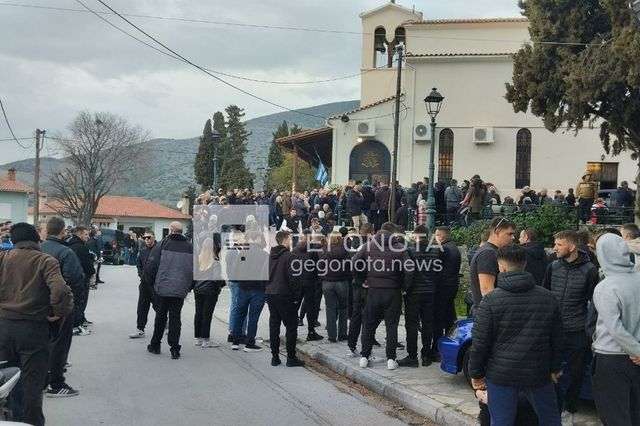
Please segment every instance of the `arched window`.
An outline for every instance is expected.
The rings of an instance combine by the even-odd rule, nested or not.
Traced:
[[[531,163],[531,149],[532,139],[531,132],[527,129],[520,129],[517,134],[516,139],[516,160],[515,183],[515,188],[521,188],[530,185]]]
[[[386,39],[386,31],[384,27],[379,27],[375,29],[374,36],[374,67],[378,68],[386,66],[388,61],[388,43]]]
[[[441,130],[439,137],[438,160],[438,181],[442,181],[448,186],[453,176],[453,159],[454,137],[453,131],[448,128]]]

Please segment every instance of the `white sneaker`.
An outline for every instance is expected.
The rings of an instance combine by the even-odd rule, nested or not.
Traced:
[[[145,336],[145,332],[142,330],[136,330],[135,332],[130,334],[129,337],[133,339],[137,338],[141,338]]]
[[[212,340],[207,340],[209,341],[203,341],[201,346],[203,347],[201,348],[216,348],[220,347],[220,344]]]
[[[234,342],[231,346],[231,349],[234,350],[238,350],[240,349],[240,345],[235,343]]]
[[[574,415],[571,412],[564,410],[561,415],[561,422],[562,426],[573,426],[573,419]]]
[[[92,332],[89,330],[88,330],[81,326],[80,326],[73,328],[73,336],[83,336],[90,335]]]
[[[359,364],[361,368],[367,368],[369,364],[369,359],[366,357],[361,357],[360,360]]]
[[[355,349],[353,349],[349,348],[347,355],[348,356],[352,358],[354,358],[358,356],[359,355]]]
[[[196,346],[202,346],[203,344],[203,339],[197,338],[194,344]]]
[[[398,368],[398,363],[395,361],[397,360],[389,359],[388,358],[387,365],[388,370],[394,370]]]

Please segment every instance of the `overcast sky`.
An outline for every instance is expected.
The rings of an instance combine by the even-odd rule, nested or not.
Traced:
[[[107,111],[121,115],[149,130],[154,137],[187,138],[200,134],[205,120],[232,102],[244,108],[248,119],[283,110],[241,93],[189,66],[157,52],[123,34],[84,9],[79,2],[72,0],[0,0],[0,96],[17,138],[33,136],[35,128],[46,129],[49,134],[61,133],[80,110]],[[243,0],[135,0],[103,0],[121,13],[217,22],[203,23],[129,16],[132,22],[194,63],[224,73],[261,80],[294,81],[314,81],[360,73],[361,36],[357,34],[284,30],[223,24],[228,23],[358,32],[361,28],[359,14],[385,3],[371,0]],[[220,76],[225,80],[251,93],[290,108],[306,107],[331,102],[359,98],[359,77],[328,83],[300,85],[261,84]],[[423,12],[425,19],[520,16],[516,0],[423,0],[413,2],[397,1],[401,5]],[[0,141],[0,164],[33,156],[33,149],[25,150],[12,141]],[[139,38],[153,43],[116,16],[105,14],[107,20]],[[102,12],[109,11],[96,0],[81,0],[91,9]],[[10,138],[10,132],[0,115],[0,139]],[[56,10],[16,6],[43,6],[73,10]],[[32,141],[20,141],[28,146]]]

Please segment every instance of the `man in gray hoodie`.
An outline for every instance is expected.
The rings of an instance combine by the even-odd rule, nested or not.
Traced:
[[[598,412],[604,425],[640,425],[640,309],[640,273],[634,272],[627,245],[621,237],[613,234],[606,234],[598,239],[596,246],[598,260],[606,277],[595,288],[593,302],[598,312],[598,317],[593,341],[594,357],[592,371],[593,391]]]

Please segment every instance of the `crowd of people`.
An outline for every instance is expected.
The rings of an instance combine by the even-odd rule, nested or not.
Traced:
[[[493,218],[490,231],[470,260],[470,272],[474,325],[469,368],[473,386],[481,405],[481,424],[520,425],[534,424],[557,425],[573,424],[589,354],[593,354],[591,365],[592,389],[599,417],[605,425],[640,425],[640,357],[640,329],[638,303],[640,299],[640,276],[634,270],[638,257],[639,228],[633,223],[620,228],[605,228],[593,238],[588,231],[565,230],[556,234],[552,255],[544,259],[531,260],[536,250],[529,250],[535,239],[535,231],[531,229],[521,230],[519,244],[514,244],[516,225],[503,217]],[[564,372],[568,376],[566,389],[557,385]]]
[[[263,191],[255,193],[247,189],[235,189],[226,193],[220,188],[216,193],[207,190],[196,198],[196,205],[268,205],[270,224],[277,229],[284,229],[296,233],[312,225],[311,220],[317,220],[326,235],[336,225],[346,225],[358,228],[361,223],[373,223],[376,229],[393,217],[393,222],[402,232],[427,223],[427,202],[429,194],[429,179],[425,177],[422,182],[413,183],[405,189],[397,183],[394,203],[389,183],[383,179],[372,184],[367,180],[356,180],[338,189],[330,190],[323,188],[300,191]],[[551,196],[546,188],[536,191],[526,184],[518,194],[501,195],[495,185],[483,179],[477,174],[459,184],[455,178],[446,183],[438,180],[433,186],[437,225],[450,226],[467,226],[479,219],[518,212],[525,213],[531,212],[542,206],[551,206],[563,210],[568,216],[574,214],[583,223],[597,224],[603,222],[602,218],[613,208],[620,210],[620,217],[632,220],[635,196],[627,181],[622,181],[617,189],[610,192],[609,205],[604,198],[598,196],[598,187],[592,179],[592,171],[586,170],[575,188],[568,188],[566,193],[557,188]],[[295,220],[295,229],[287,225],[290,220]]]
[[[97,288],[97,283],[103,283],[98,277],[100,258],[97,239],[101,233],[99,229],[80,226],[69,229],[61,217],[52,217],[46,222],[40,223],[39,230],[27,223],[12,224],[2,228],[3,248],[0,252],[0,359],[21,368],[21,380],[10,396],[10,405],[14,418],[29,424],[38,425],[45,424],[42,409],[43,390],[46,397],[67,397],[79,395],[78,391],[66,383],[65,373],[69,365],[68,356],[74,336],[86,336],[91,334],[90,327],[94,324],[85,317],[90,289]]]
[[[228,287],[231,295],[227,342],[231,349],[250,353],[264,351],[256,332],[265,303],[268,308],[270,365],[280,366],[280,330],[285,327],[286,367],[304,366],[297,354],[298,327],[306,325],[306,342],[326,340],[332,344],[346,344],[345,351],[363,369],[371,366],[378,328],[384,320],[386,369],[427,367],[440,360],[438,341],[457,319],[455,301],[460,288],[461,252],[451,238],[451,227],[441,224],[431,236],[419,214],[426,202],[425,185],[417,185],[398,194],[401,209],[417,203],[414,231],[406,233],[406,224],[389,222],[390,187],[382,181],[376,189],[361,181],[342,192],[324,190],[286,194],[254,194],[248,191],[200,195],[201,208],[194,211],[193,239],[188,239],[180,222],[171,222],[168,236],[158,242],[152,230],[146,229],[134,259],[140,281],[135,332],[129,338],[144,338],[150,310],[154,309],[153,332],[146,350],[160,356],[165,333],[172,360],[181,358],[181,330],[183,301],[192,290],[195,294],[194,343],[201,348],[214,348],[223,345],[211,338],[213,313],[223,287]],[[470,290],[468,315],[474,319],[469,371],[481,408],[480,423],[504,425],[536,424],[571,424],[575,413],[589,353],[593,352],[592,371],[593,391],[600,418],[607,425],[640,424],[640,274],[640,230],[633,224],[605,229],[593,239],[587,230],[557,232],[552,254],[547,255],[533,228],[520,229],[504,215],[495,217],[478,245],[468,250]],[[92,323],[85,316],[90,287],[96,285],[99,262],[99,229],[79,226],[69,232],[62,218],[53,217],[37,229],[25,223],[2,225],[0,238],[8,243],[0,253],[0,359],[19,365],[24,374],[11,402],[16,419],[35,425],[43,425],[42,396],[73,396],[79,393],[66,383],[64,374],[73,336],[88,336]],[[495,187],[474,176],[465,191],[453,182],[444,192],[462,199],[458,207],[444,212],[453,224],[464,207],[472,218],[485,202],[505,206]],[[230,206],[241,205],[264,205],[269,217],[265,222],[258,213],[246,215],[243,224],[226,224]],[[398,330],[403,313],[407,356],[398,359]],[[536,203],[547,203],[546,190],[538,194],[526,187],[519,202],[535,196]],[[559,388],[563,357],[566,361],[567,388]],[[336,223],[344,211],[350,227]],[[587,196],[579,184],[578,201]],[[247,274],[247,265],[260,274]],[[366,210],[363,199],[373,199]],[[287,204],[287,214],[276,207]],[[324,298],[324,318],[319,316]],[[589,174],[582,181],[590,187]]]

